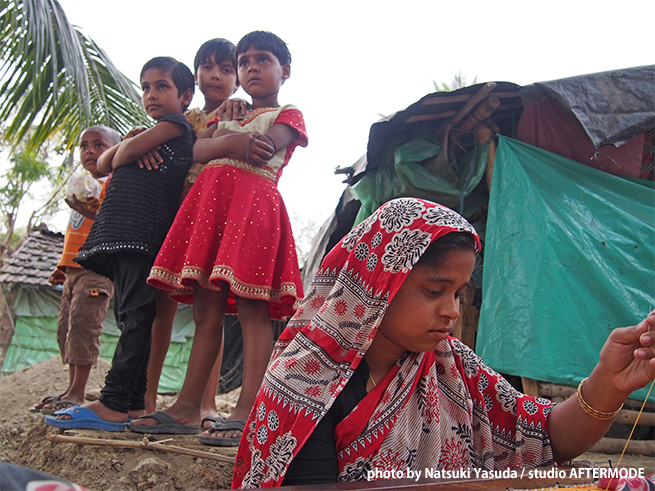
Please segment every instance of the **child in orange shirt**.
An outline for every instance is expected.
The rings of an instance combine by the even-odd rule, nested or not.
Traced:
[[[74,198],[65,200],[72,210],[64,241],[64,251],[55,271],[50,275],[49,282],[54,285],[63,285],[63,289],[57,327],[57,339],[63,363],[69,365],[69,386],[62,394],[47,397],[33,408],[45,414],[52,414],[58,410],[84,403],[85,391],[91,367],[97,363],[100,346],[100,336],[110,300],[113,294],[113,282],[107,278],[83,267],[72,261],[85,241],[95,219],[96,211],[92,211],[82,202]],[[102,184],[102,192],[99,198],[101,203],[104,198],[108,175],[97,169],[97,160],[102,153],[120,141],[120,133],[103,125],[88,127],[80,136],[80,157],[82,165],[92,176]]]

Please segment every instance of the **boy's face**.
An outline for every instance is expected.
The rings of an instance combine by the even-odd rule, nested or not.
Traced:
[[[178,89],[173,81],[170,72],[156,68],[150,68],[144,72],[141,80],[142,96],[142,104],[147,114],[154,119],[158,120],[169,114],[175,113],[182,114],[191,101],[192,93],[190,89],[178,96]]]
[[[80,151],[80,157],[83,167],[95,178],[103,177],[107,175],[100,172],[97,168],[97,160],[102,153],[113,145],[111,140],[105,131],[98,129],[87,129],[81,134],[79,143]]]
[[[195,75],[196,82],[205,99],[221,103],[229,98],[238,88],[236,69],[230,60],[226,60],[221,63],[216,63],[214,56],[212,54],[211,57],[199,66]]]
[[[238,57],[237,62],[239,81],[244,90],[255,99],[261,99],[277,93],[283,83],[290,76],[290,64],[281,65],[277,57],[271,51],[260,50],[252,45],[248,50],[242,53]]]

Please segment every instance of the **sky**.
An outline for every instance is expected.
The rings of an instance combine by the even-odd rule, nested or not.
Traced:
[[[221,36],[235,43],[252,30],[270,30],[286,41],[292,54],[291,75],[279,93],[280,104],[292,103],[303,112],[309,137],[309,147],[296,150],[278,185],[294,223],[314,222],[318,228],[329,217],[345,187],[342,175],[334,175],[334,168],[352,165],[365,153],[370,126],[380,118],[403,109],[434,90],[434,82],[450,84],[454,75],[461,72],[468,82],[508,81],[521,85],[579,75],[654,63],[651,21],[655,16],[655,3],[651,0],[598,1],[578,0],[538,2],[528,1],[422,1],[406,0],[395,2],[360,0],[322,2],[257,0],[236,2],[198,0],[194,2],[115,0],[109,3],[84,0],[59,0],[71,23],[81,27],[99,45],[126,76],[136,82],[142,65],[153,56],[173,56],[192,68],[197,48],[208,39]],[[68,212],[63,212],[52,228],[63,232]],[[191,107],[203,106],[202,94],[197,90]],[[248,95],[239,89],[236,96],[247,99]]]

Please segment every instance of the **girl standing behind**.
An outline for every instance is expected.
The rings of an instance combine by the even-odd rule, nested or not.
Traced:
[[[213,363],[220,349],[223,319],[226,313],[238,311],[244,339],[244,367],[242,391],[233,413],[224,420],[218,420],[207,434],[200,437],[204,444],[237,446],[263,376],[273,343],[271,317],[279,319],[292,315],[303,293],[293,238],[287,212],[276,185],[296,146],[308,144],[301,112],[292,106],[279,107],[278,91],[290,74],[291,57],[285,43],[272,33],[257,31],[245,36],[236,47],[238,75],[241,85],[252,98],[252,109],[242,120],[218,123],[212,138],[200,138],[194,148],[194,159],[200,163],[208,162],[183,204],[152,269],[148,282],[158,288],[172,290],[171,298],[193,304],[196,331],[185,380],[177,402],[162,415],[157,413],[128,425],[132,431],[152,433],[176,431],[169,419],[174,419],[181,426],[198,423],[200,401]]]

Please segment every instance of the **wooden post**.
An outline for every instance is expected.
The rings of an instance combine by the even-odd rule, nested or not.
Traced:
[[[540,392],[539,385],[539,381],[525,377],[521,377],[523,388],[523,392],[527,395],[534,397],[541,397]]]

